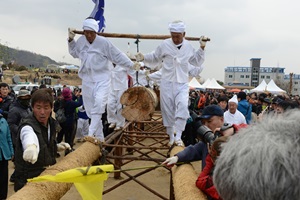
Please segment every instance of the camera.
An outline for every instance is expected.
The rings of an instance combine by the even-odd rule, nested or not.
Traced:
[[[201,120],[195,112],[191,111],[190,110],[190,115],[193,120],[193,127],[195,131],[196,129],[196,134],[200,139],[206,143],[209,143],[209,145],[213,145],[212,144],[217,137],[221,135],[221,132],[213,133],[213,131],[206,126],[201,123]]]

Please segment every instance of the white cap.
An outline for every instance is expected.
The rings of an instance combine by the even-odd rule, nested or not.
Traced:
[[[177,20],[178,21],[174,21],[170,23],[169,24],[169,28],[170,32],[183,33],[185,32],[185,29],[186,27],[183,21]]]
[[[228,104],[229,102],[233,102],[237,104],[238,104],[238,102],[237,95],[234,95],[230,100],[229,98]]]
[[[88,30],[98,32],[99,28],[98,22],[94,19],[88,18],[89,19],[85,19],[83,23],[83,30]]]

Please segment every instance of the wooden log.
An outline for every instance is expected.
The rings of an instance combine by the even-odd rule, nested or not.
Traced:
[[[170,35],[151,35],[141,34],[143,35],[135,34],[129,34],[111,33],[106,33],[98,32],[97,34],[104,37],[122,38],[142,39],[147,39],[160,40],[167,39],[171,37]],[[200,38],[198,37],[185,37],[186,40],[195,41],[199,41]],[[77,34],[83,34],[83,31],[74,30],[76,31],[73,31]],[[209,37],[207,40],[208,41],[210,41]]]
[[[46,169],[41,175],[55,175],[60,172],[68,170],[74,168],[88,166],[92,164],[96,160],[99,158],[100,149],[99,145],[94,144],[90,142],[85,142],[78,148],[73,152],[69,154],[58,163]],[[11,196],[8,200],[41,200],[39,199],[48,200],[59,200],[71,187],[73,183],[67,183],[45,182],[38,182],[36,183],[28,183],[20,190]]]
[[[200,200],[207,200],[206,196],[201,190],[196,187],[195,183],[199,175],[195,171],[195,170],[191,164],[182,164],[184,165],[174,166],[172,168],[172,174],[173,180],[172,178],[173,183],[175,199],[178,200],[191,200],[195,199]],[[171,156],[172,156],[181,151],[185,148],[175,146],[171,151]]]
[[[126,90],[122,95],[120,99],[120,103],[124,106],[122,113],[123,117],[129,121],[137,121],[135,122],[146,120],[150,120],[152,115],[153,114],[158,103],[158,99],[155,93],[152,89],[147,88],[145,87],[140,86],[136,87],[133,87]]]

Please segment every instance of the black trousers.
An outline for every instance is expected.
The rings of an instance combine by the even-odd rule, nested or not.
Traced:
[[[7,160],[3,160],[1,161],[0,162],[0,175],[1,173],[0,178],[0,200],[6,199],[7,198],[8,188],[8,162]]]

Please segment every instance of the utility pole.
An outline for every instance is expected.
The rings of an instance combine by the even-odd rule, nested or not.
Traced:
[[[288,74],[290,75],[289,89],[289,94],[292,94],[293,78],[293,73]]]

